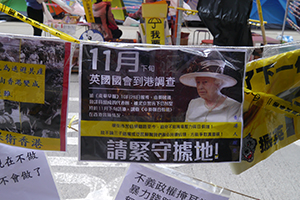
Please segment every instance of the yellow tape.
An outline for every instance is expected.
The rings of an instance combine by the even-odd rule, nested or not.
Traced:
[[[167,7],[170,8],[184,11],[190,12],[196,14],[194,13],[198,13],[198,11],[196,10],[187,9],[179,7],[169,6]]]
[[[27,17],[23,15],[15,10],[0,3],[0,11],[9,15],[20,20],[29,24],[40,29],[44,30],[45,32],[49,32],[50,34],[58,37],[63,40],[69,41],[71,42],[80,43],[80,41],[67,34],[62,32],[58,30],[45,25]]]
[[[260,23],[260,21],[259,20],[249,19],[250,22],[256,23]],[[267,24],[267,21],[263,21],[264,24]]]
[[[144,36],[146,34],[144,24],[143,23],[139,24],[141,25],[141,28]]]
[[[71,128],[73,122],[75,121],[76,115],[74,115],[71,119],[68,125],[68,128]]]

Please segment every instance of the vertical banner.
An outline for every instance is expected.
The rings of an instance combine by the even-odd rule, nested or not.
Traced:
[[[13,36],[1,36],[0,51],[1,51],[0,60],[0,142],[6,144],[22,147],[43,150],[53,150],[64,151],[66,144],[66,123],[69,76],[70,58],[71,44],[57,40],[46,40],[42,38],[19,37]]]
[[[165,43],[165,36],[164,23],[165,19],[163,18],[145,18],[146,24],[146,42],[150,44],[157,44],[164,45]]]
[[[92,1],[90,0],[82,0],[83,6],[84,6],[85,14],[87,22],[91,23],[95,23],[95,21],[92,8]]]
[[[300,50],[295,50],[270,57],[247,63],[245,82],[247,89],[245,91],[244,114],[244,135],[242,153],[242,163],[235,163],[231,165],[233,172],[238,174],[244,171],[270,156],[274,152],[292,143],[300,138],[299,132],[300,124],[300,60]]]
[[[40,199],[47,200],[60,199],[59,194],[56,187],[44,152],[42,151],[23,148],[10,146],[4,144],[0,144],[0,183],[0,187],[1,199],[18,199],[27,200]]]
[[[246,53],[242,51],[193,48],[169,48],[161,46],[157,49],[153,48],[133,47],[122,48],[105,45],[99,45],[81,44],[81,95],[80,132],[80,160],[124,161],[154,163],[162,162],[169,163],[218,162],[239,162],[242,131],[243,82]]]
[[[166,38],[165,31],[166,25],[165,20],[167,17],[168,4],[164,1],[158,1],[160,2],[150,3],[143,3],[142,6],[142,14],[143,18],[145,18],[146,39],[146,43],[151,44],[157,44],[164,45],[165,43]]]
[[[227,200],[230,198],[212,193],[195,186],[193,184],[189,184],[175,178],[161,172],[158,172],[159,169],[154,170],[144,166],[136,164],[131,164],[128,169],[119,191],[116,196],[115,200],[131,199],[132,200],[157,199],[167,200],[172,199],[189,199],[198,200],[202,199],[209,200]],[[205,188],[208,188],[207,184]]]

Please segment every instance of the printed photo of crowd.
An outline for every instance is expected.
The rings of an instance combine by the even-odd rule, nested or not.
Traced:
[[[0,97],[0,130],[8,131],[18,133],[39,137],[60,138],[61,113],[63,89],[63,84],[65,52],[65,43],[47,40],[34,39],[22,39],[5,37],[1,37],[0,50],[1,51],[0,58],[0,62],[5,61],[35,64],[41,64],[46,66],[45,77],[45,95],[45,99],[44,104],[10,101],[12,100],[6,100]]]

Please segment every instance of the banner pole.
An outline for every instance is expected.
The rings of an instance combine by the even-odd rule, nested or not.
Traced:
[[[263,44],[265,45],[267,44],[266,39],[265,29],[263,20],[262,9],[261,5],[260,0],[255,1],[257,2],[257,8],[259,16],[261,29],[262,33],[263,40]]]
[[[286,8],[285,13],[284,19],[282,27],[282,30],[280,43],[282,43],[283,39],[283,36],[285,28],[286,21],[288,12],[288,8],[290,1],[291,0],[287,0]]]
[[[176,22],[175,31],[176,45],[180,45],[181,35],[181,30],[182,14],[182,10],[177,9],[176,12]],[[179,8],[183,7],[183,0],[179,0],[177,6]]]

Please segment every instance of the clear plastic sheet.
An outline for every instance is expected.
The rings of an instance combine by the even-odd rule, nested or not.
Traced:
[[[242,121],[243,84],[244,69],[246,62],[246,50],[221,49],[206,47],[190,47],[144,46],[140,45],[130,46],[109,44],[99,45],[82,44],[80,60],[81,90],[80,139],[80,160],[86,161],[91,160],[121,162],[158,163],[228,162],[239,162],[240,156],[240,145]],[[187,148],[185,153],[181,154],[179,148]]]
[[[22,147],[43,150],[48,150],[65,151],[66,147],[66,124],[68,93],[69,74],[71,53],[71,43],[65,42],[55,39],[36,38],[4,34],[6,35],[0,35],[1,39],[0,48],[2,53],[0,57],[1,67],[0,85],[1,97],[1,137],[6,138],[0,140],[1,143]]]
[[[273,56],[290,51],[296,50],[300,48],[300,42],[289,42],[291,43],[286,43],[278,45],[270,45],[262,46],[263,51],[262,56],[262,58],[267,58]]]

